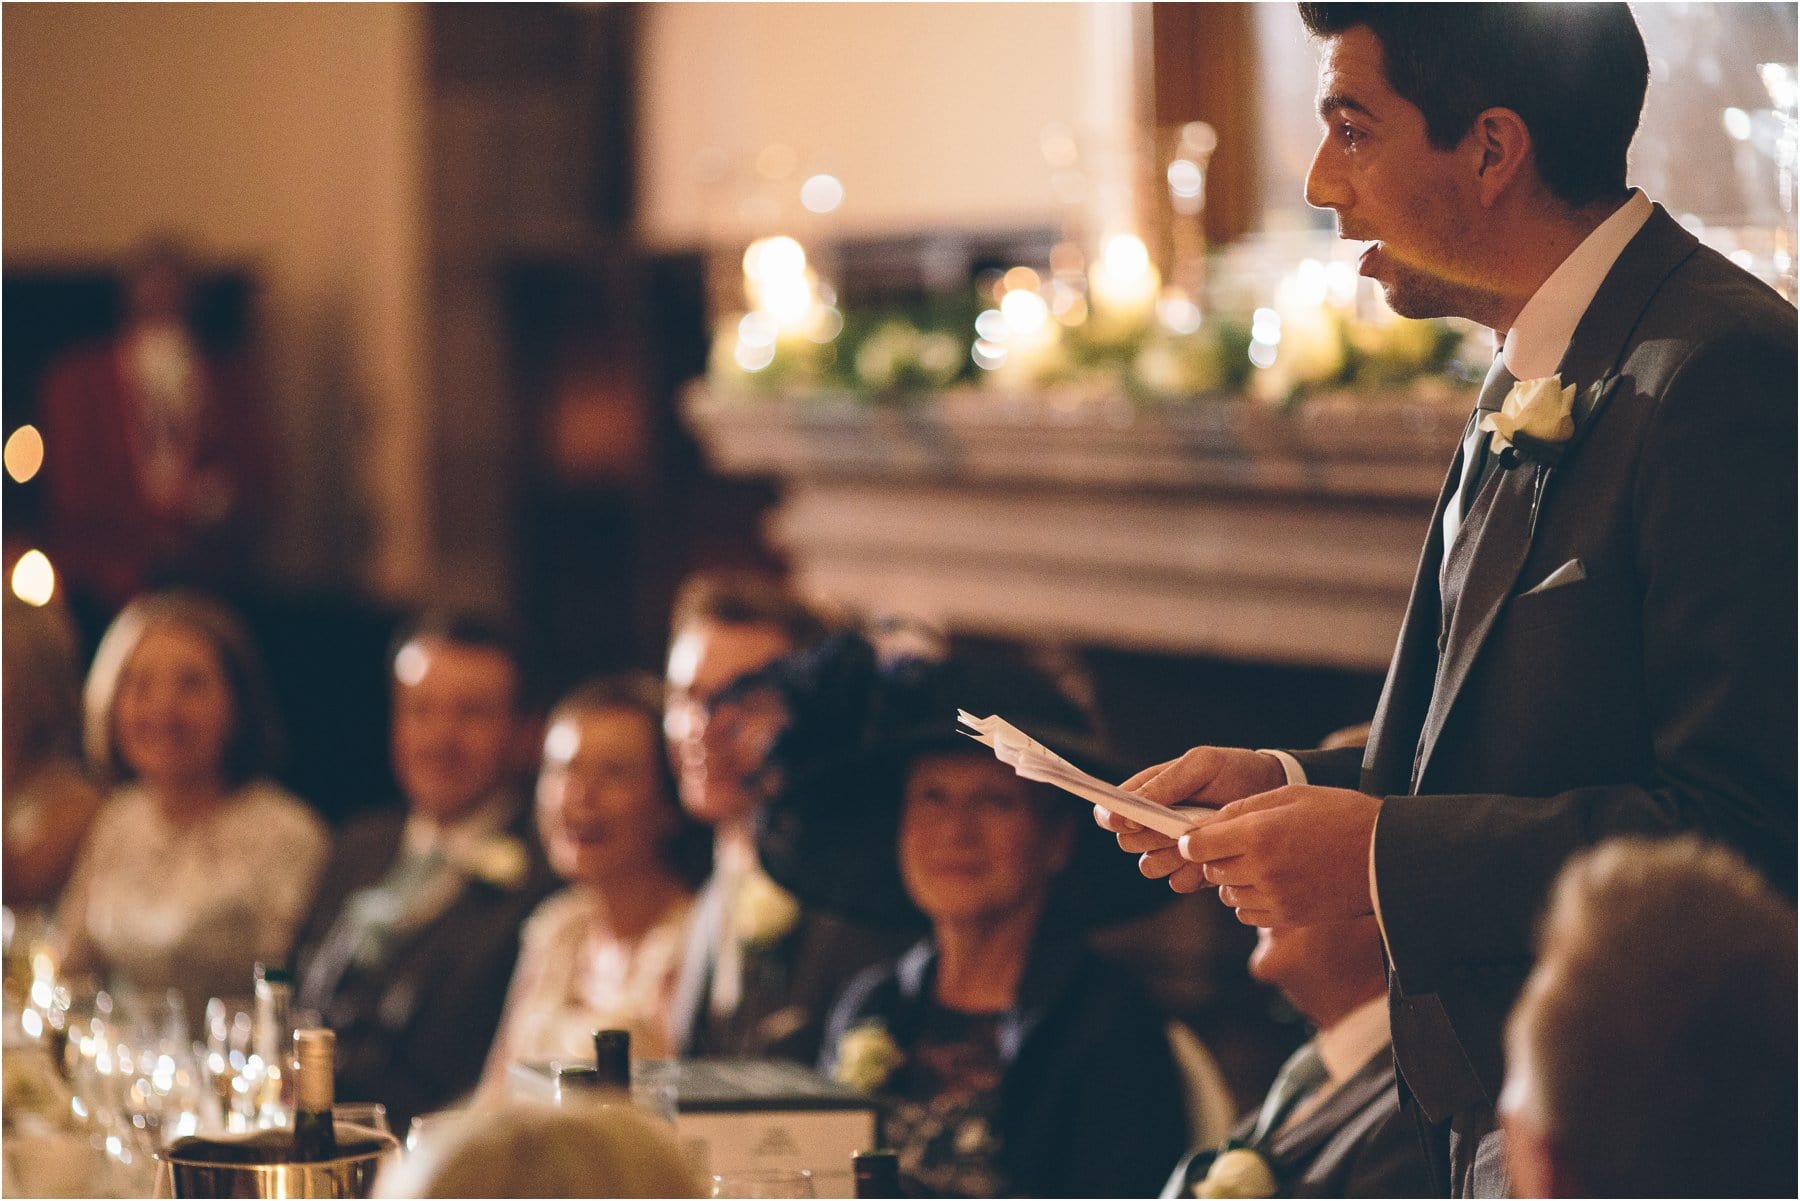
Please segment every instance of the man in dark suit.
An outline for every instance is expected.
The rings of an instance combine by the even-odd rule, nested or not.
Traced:
[[[1264,1102],[1239,1126],[1224,1149],[1198,1149],[1177,1166],[1162,1194],[1166,1197],[1214,1196],[1206,1183],[1215,1166],[1229,1175],[1233,1153],[1258,1155],[1274,1183],[1273,1196],[1397,1197],[1430,1195],[1431,1178],[1415,1128],[1401,1113],[1394,1079],[1380,935],[1372,916],[1341,923],[1260,929],[1249,967],[1255,979],[1279,989],[1317,1031],[1284,1065]]]
[[[860,970],[904,947],[892,934],[870,931],[801,905],[771,881],[757,863],[753,825],[762,794],[765,759],[787,717],[767,689],[734,696],[732,687],[778,659],[824,637],[821,621],[775,583],[756,577],[721,573],[696,576],[685,584],[672,614],[666,726],[684,809],[714,830],[715,868],[698,896],[672,1004],[675,1043],[684,1054],[786,1058],[812,1065],[817,1060],[826,1016],[840,989]]]
[[[1442,491],[1366,752],[1271,753],[1203,746],[1126,782],[1159,802],[1198,798],[1227,807],[1178,844],[1100,812],[1146,871],[1187,892],[1211,884],[1248,924],[1307,924],[1374,912],[1383,925],[1399,1079],[1431,1141],[1442,1190],[1502,1196],[1507,1182],[1493,1108],[1501,1078],[1500,1025],[1530,965],[1530,929],[1556,871],[1571,853],[1613,833],[1697,830],[1734,845],[1791,893],[1795,851],[1795,309],[1706,247],[1625,182],[1625,161],[1648,77],[1644,45],[1624,5],[1301,5],[1322,52],[1318,109],[1326,131],[1306,181],[1309,202],[1335,211],[1342,236],[1372,241],[1360,264],[1403,316],[1464,315],[1497,330],[1503,346]]]
[[[407,806],[354,819],[339,835],[301,949],[298,1000],[337,1032],[337,1095],[383,1101],[400,1132],[413,1115],[448,1106],[475,1085],[499,1017],[517,952],[520,924],[555,883],[531,827],[531,811],[516,783],[527,731],[519,713],[519,672],[513,647],[498,629],[464,616],[428,616],[402,635],[393,658],[393,762]]]

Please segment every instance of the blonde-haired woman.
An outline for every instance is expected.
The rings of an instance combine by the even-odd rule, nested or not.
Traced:
[[[99,645],[86,689],[85,745],[91,768],[113,790],[87,841],[57,915],[65,967],[95,970],[110,982],[144,991],[180,988],[192,1017],[208,996],[246,993],[255,962],[284,963],[329,845],[324,826],[305,804],[266,778],[278,739],[256,649],[241,621],[219,602],[195,593],[168,592],[135,599],[113,622]]]

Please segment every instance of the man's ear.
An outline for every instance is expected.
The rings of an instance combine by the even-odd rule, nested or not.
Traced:
[[[1526,171],[1531,170],[1534,151],[1530,131],[1522,118],[1514,110],[1495,106],[1477,115],[1464,142],[1474,157],[1477,180],[1477,194],[1482,207],[1491,207]]]

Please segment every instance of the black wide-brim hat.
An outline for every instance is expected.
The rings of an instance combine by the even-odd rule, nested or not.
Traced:
[[[926,753],[953,752],[992,757],[992,750],[958,732],[957,709],[979,716],[1000,715],[1069,761],[1113,783],[1131,771],[1095,733],[1093,723],[1046,672],[1015,661],[961,658],[877,668],[872,653],[852,640],[822,657],[837,656],[830,667],[818,672],[819,653],[787,688],[792,723],[788,745],[804,751],[777,754],[782,781],[758,812],[757,846],[765,872],[804,903],[867,925],[927,930],[930,924],[904,889],[898,861],[899,826],[906,773],[915,758]],[[1107,925],[1150,913],[1173,898],[1165,883],[1142,877],[1135,857],[1119,850],[1114,837],[1094,825],[1088,802],[1054,789],[1051,803],[1067,803],[1073,822],[1072,854],[1049,888],[1049,906],[1062,918],[1084,926]],[[821,747],[805,736],[809,722],[841,728],[860,710],[862,733],[847,746]],[[806,677],[835,679],[823,698],[808,695]],[[860,696],[844,682],[861,670],[868,690]],[[861,667],[846,673],[845,661],[854,659]],[[808,713],[821,700],[824,712]]]

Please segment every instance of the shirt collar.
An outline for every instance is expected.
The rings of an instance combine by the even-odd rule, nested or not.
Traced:
[[[1626,201],[1579,244],[1530,298],[1505,336],[1502,356],[1509,372],[1519,380],[1544,378],[1556,373],[1577,326],[1618,257],[1649,218],[1654,207],[1642,191],[1634,188]]]
[[[456,861],[483,840],[506,830],[515,816],[516,798],[502,791],[490,795],[458,819],[447,823],[434,822],[416,813],[408,816],[403,835],[403,850],[410,855],[423,855],[437,849],[449,860]]]
[[[1315,1042],[1333,1088],[1337,1088],[1366,1065],[1373,1056],[1391,1043],[1388,997],[1381,995],[1366,1001],[1332,1026],[1317,1033]]]

